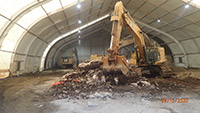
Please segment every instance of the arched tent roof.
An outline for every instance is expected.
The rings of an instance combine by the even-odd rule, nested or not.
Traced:
[[[100,18],[106,17],[88,26],[95,27],[95,29],[105,29],[110,30],[109,25],[109,18],[104,16],[111,13],[114,5],[117,0],[14,0],[7,0],[5,1],[0,1],[0,25],[0,46],[0,60],[2,76],[8,74],[8,70],[12,74],[16,72],[20,66],[21,73],[32,72],[40,70],[40,66],[46,57],[43,56],[44,52],[48,53],[47,48],[49,45],[49,49],[56,51],[61,49],[63,42],[58,40],[59,37],[66,42],[75,36],[71,36],[77,32],[70,32],[76,29]],[[199,67],[200,61],[196,59],[200,53],[200,31],[199,6],[189,0],[122,0],[126,8],[130,13],[132,17],[136,19],[143,31],[155,37],[157,37],[164,41],[169,47],[175,60],[176,65],[195,67]],[[178,60],[179,57],[183,58],[184,63],[179,63]],[[191,4],[189,8],[184,8],[187,3]],[[77,9],[77,4],[81,4],[81,9]],[[83,22],[81,24],[77,23],[79,19]],[[156,22],[159,18],[162,22]],[[101,22],[106,24],[97,24]]]

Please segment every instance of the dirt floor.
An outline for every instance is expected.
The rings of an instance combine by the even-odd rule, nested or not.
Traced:
[[[63,71],[46,71],[44,72],[30,75],[26,76],[22,76],[10,78],[3,80],[0,81],[0,113],[43,113],[43,112],[47,113],[52,111],[51,105],[49,105],[49,101],[53,99],[50,98],[45,95],[49,88],[50,88],[50,83],[51,85],[54,81],[58,81],[63,74],[67,72]]]
[[[199,107],[200,103],[200,70],[194,69],[189,70],[181,68],[174,68],[175,73],[176,71],[176,76],[169,78],[147,78],[147,79],[152,85],[148,87],[135,87],[135,84],[131,85],[114,85],[107,90],[101,90],[91,93],[87,94],[86,98],[75,98],[55,99],[53,96],[49,95],[50,85],[55,82],[60,80],[60,78],[67,72],[58,70],[56,71],[46,71],[39,73],[26,76],[22,76],[10,78],[4,80],[0,80],[0,113],[191,113],[199,113],[200,109]]]

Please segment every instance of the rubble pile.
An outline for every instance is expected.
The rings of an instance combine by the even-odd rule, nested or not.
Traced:
[[[69,72],[62,77],[60,81],[55,83],[51,85],[50,92],[50,94],[54,97],[59,99],[62,98],[87,98],[85,99],[89,98],[88,95],[94,94],[94,93],[103,91],[106,92],[112,92],[112,89],[116,86],[124,85],[128,85],[137,87],[141,89],[143,87],[147,87],[151,86],[151,83],[147,81],[144,77],[138,76],[127,77],[123,75],[104,75],[102,71],[102,67],[103,61],[87,60],[82,63],[79,64],[78,68],[71,72]]]

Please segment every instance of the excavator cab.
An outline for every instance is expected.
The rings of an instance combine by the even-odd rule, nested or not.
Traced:
[[[158,50],[158,48],[148,48],[145,50],[146,60],[147,65],[151,65],[155,64],[155,62],[159,60],[159,55],[160,57]]]

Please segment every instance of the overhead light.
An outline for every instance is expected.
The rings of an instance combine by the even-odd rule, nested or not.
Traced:
[[[161,22],[160,18],[159,20],[158,18],[157,22]]]
[[[80,20],[78,20],[78,23],[81,24],[83,22]]]
[[[79,39],[78,42],[79,46],[81,42]]]
[[[189,8],[190,6],[191,5],[187,4],[186,3],[185,8]]]
[[[81,5],[79,4],[77,4],[77,8],[80,9],[81,7]]]
[[[78,33],[81,33],[80,29],[79,31],[78,29]]]

